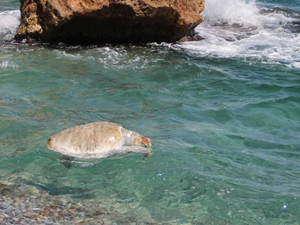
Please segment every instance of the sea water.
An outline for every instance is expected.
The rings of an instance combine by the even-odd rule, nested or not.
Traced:
[[[97,200],[106,207],[123,208],[140,213],[145,219],[150,218],[158,223],[185,224],[300,224],[300,0],[263,0],[259,1],[229,0],[207,0],[205,10],[202,14],[206,20],[197,27],[196,32],[204,39],[198,42],[187,42],[182,44],[150,43],[144,46],[127,45],[109,46],[76,46],[16,43],[12,40],[20,20],[18,0],[1,0],[0,8],[0,180],[12,179],[22,185],[29,185],[45,190],[51,195],[83,202],[89,199]],[[47,149],[45,143],[49,136],[66,128],[95,121],[111,121],[152,138],[153,155],[149,158],[134,154],[98,160],[73,160],[69,168],[60,163],[58,154]]]

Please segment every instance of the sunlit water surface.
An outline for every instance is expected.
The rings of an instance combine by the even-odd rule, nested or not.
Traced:
[[[10,42],[19,23],[18,1],[6,0],[0,3],[0,94],[0,176],[2,180],[17,176],[18,182],[47,190],[51,195],[71,198],[75,201],[83,201],[87,199],[96,199],[116,207],[121,205],[135,211],[139,210],[158,222],[213,224],[300,224],[300,70],[299,1],[268,1],[260,2],[236,0],[229,0],[223,5],[216,0],[207,0],[207,7],[204,13],[206,21],[195,30],[205,39],[200,42],[189,42],[181,45],[151,44],[144,46],[111,46],[97,47],[30,45]],[[150,137],[153,145],[153,155],[149,158],[134,154],[99,160],[74,160],[69,169],[59,162],[60,156],[46,148],[45,142],[49,136],[66,128],[95,121],[112,121]]]

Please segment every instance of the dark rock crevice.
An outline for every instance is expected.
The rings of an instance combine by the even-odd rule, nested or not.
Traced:
[[[46,31],[42,38],[43,40],[51,42],[62,42],[72,44],[84,44],[111,43],[115,44],[124,43],[143,43],[150,42],[154,40],[158,42],[174,42],[179,37],[176,37],[176,27],[170,26],[169,23],[162,23],[159,15],[155,21],[147,18],[143,18],[137,21],[135,13],[130,7],[117,5],[113,14],[109,17],[98,17],[90,15],[74,17],[58,28],[53,31]],[[156,14],[161,15],[167,12],[169,20],[177,21],[179,17],[178,13],[167,9],[162,8],[157,10]],[[99,14],[105,14],[105,12],[99,12]]]

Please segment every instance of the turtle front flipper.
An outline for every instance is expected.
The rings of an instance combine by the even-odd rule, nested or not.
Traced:
[[[138,146],[122,146],[124,147],[120,148],[119,152],[122,153],[127,153],[131,152],[140,153],[144,155],[146,157],[150,157],[152,153],[152,149],[151,148],[147,148]]]
[[[65,166],[67,168],[71,168],[72,164],[72,162],[74,159],[74,157],[63,155],[64,156],[60,156],[59,160],[61,164]]]
[[[143,152],[143,156],[147,158],[151,156],[152,154],[152,149],[148,149],[150,148],[146,149],[149,151],[144,153]]]

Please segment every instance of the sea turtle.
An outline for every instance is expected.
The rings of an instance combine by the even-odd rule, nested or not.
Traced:
[[[47,147],[52,150],[61,153],[61,154],[78,158],[104,158],[115,154],[131,152],[136,152],[141,153],[148,157],[151,153],[151,140],[133,131],[128,130],[117,124],[110,122],[97,122],[88,124],[77,126],[62,131],[50,137],[47,142]]]

